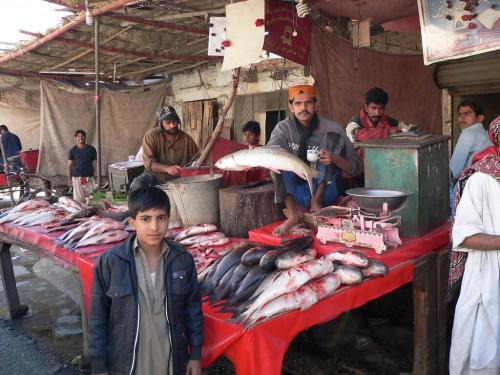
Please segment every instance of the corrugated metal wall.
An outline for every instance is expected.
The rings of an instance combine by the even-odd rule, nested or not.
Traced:
[[[439,64],[436,70],[436,82],[442,88],[447,88],[452,95],[468,95],[492,93],[500,92],[500,51],[496,51],[450,62]]]

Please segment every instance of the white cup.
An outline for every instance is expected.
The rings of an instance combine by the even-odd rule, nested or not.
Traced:
[[[307,160],[311,162],[315,162],[318,160],[319,156],[319,151],[314,149],[310,149],[308,150],[307,151]]]
[[[128,157],[128,161],[131,162],[135,161],[135,155],[129,155]]]

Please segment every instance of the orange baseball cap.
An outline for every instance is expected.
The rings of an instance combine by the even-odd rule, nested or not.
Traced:
[[[316,90],[313,86],[309,85],[297,85],[295,86],[289,87],[288,94],[289,98],[288,98],[290,101],[294,99],[294,97],[302,93],[308,95],[312,98],[316,98]]]

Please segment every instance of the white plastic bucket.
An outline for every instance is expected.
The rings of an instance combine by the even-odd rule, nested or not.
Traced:
[[[222,183],[222,174],[200,175],[179,178],[169,181],[170,188],[181,219],[184,226],[202,224],[213,224],[218,225],[219,221],[219,195],[218,191]]]

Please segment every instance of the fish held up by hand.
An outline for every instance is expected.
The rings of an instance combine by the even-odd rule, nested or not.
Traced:
[[[312,182],[314,178],[318,176],[318,172],[312,169],[302,160],[286,150],[278,147],[270,147],[265,146],[256,148],[240,150],[220,158],[215,164],[216,168],[232,171],[241,171],[250,169],[256,167],[260,167],[268,169],[278,174],[282,171],[290,171],[308,182],[309,188],[312,194],[314,194],[313,186]]]

